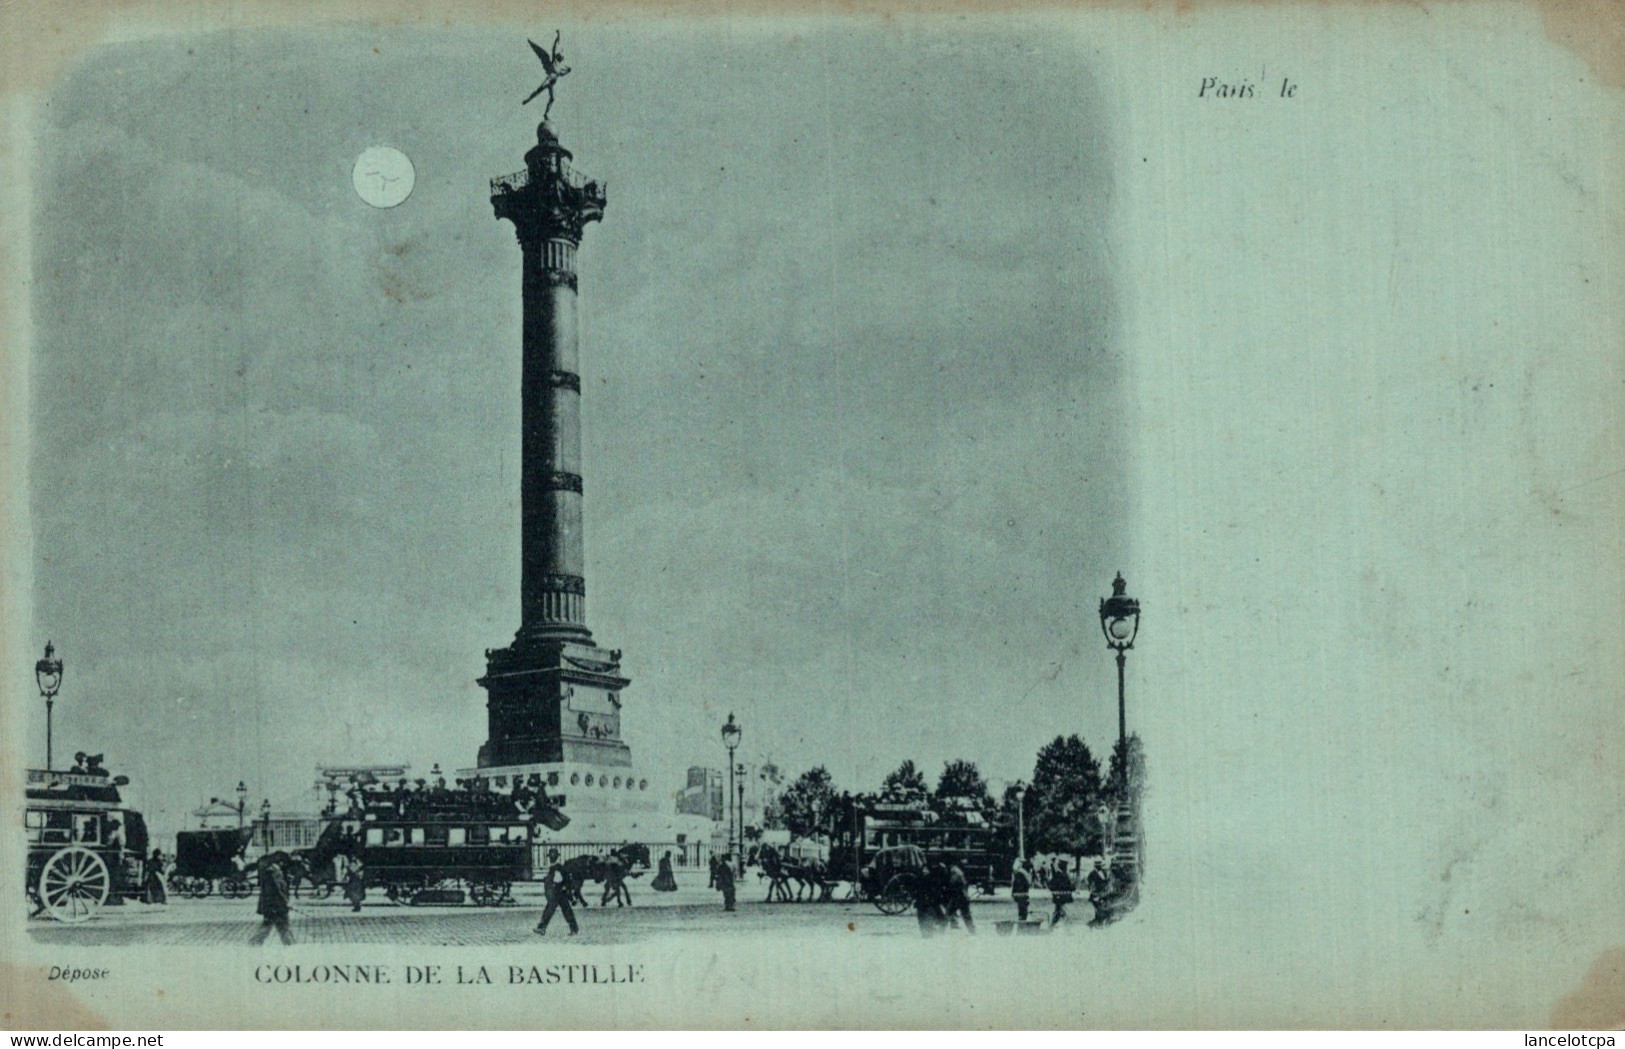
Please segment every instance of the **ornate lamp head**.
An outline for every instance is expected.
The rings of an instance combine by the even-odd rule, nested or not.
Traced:
[[[720,732],[725,746],[731,753],[739,744],[742,734],[740,726],[736,723],[734,714],[730,712],[727,721]]]
[[[44,650],[44,657],[36,662],[35,669],[38,685],[42,698],[54,699],[60,688],[63,672],[63,664],[61,660],[53,657],[54,645],[48,641]]]
[[[1137,633],[1140,608],[1138,600],[1126,595],[1126,584],[1120,572],[1114,578],[1112,597],[1101,599],[1099,613],[1103,633],[1110,648],[1120,652],[1132,648]]]

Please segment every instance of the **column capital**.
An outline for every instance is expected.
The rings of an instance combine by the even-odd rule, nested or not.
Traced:
[[[538,125],[538,144],[526,154],[526,169],[491,180],[491,201],[497,218],[513,221],[520,244],[528,248],[548,240],[560,240],[579,245],[586,223],[601,220],[607,200],[606,186],[598,180],[588,179],[575,172],[571,163],[572,154],[558,143],[547,124]]]

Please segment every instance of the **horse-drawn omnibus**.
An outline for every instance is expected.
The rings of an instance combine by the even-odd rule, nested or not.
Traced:
[[[337,886],[358,863],[365,887],[382,888],[392,903],[462,903],[466,899],[479,906],[496,906],[510,900],[513,882],[532,879],[534,844],[543,828],[561,829],[569,820],[544,798],[516,798],[485,790],[432,788],[412,790],[403,788],[358,791],[349,812],[330,814],[314,847],[295,852],[293,857],[309,875],[318,894]]]
[[[148,835],[142,814],[123,807],[119,788],[129,781],[94,768],[86,773],[28,769],[24,818],[28,844],[26,891],[36,914],[44,913],[59,921],[75,923],[90,919],[110,898],[118,902],[141,897]]]
[[[828,825],[830,837],[829,876],[852,881],[856,897],[874,902],[886,914],[902,913],[913,901],[912,883],[925,864],[957,865],[964,871],[968,884],[986,894],[1009,881],[1014,858],[1006,835],[991,823],[980,809],[967,805],[924,801],[888,801],[859,796],[842,796],[833,807]]]

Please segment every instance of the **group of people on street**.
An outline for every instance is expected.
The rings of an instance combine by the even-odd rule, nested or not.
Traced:
[[[915,882],[914,902],[921,935],[928,938],[961,926],[970,935],[976,934],[967,876],[959,863],[930,862]],[[257,910],[263,922],[250,941],[251,945],[262,945],[274,930],[286,946],[295,943],[289,923],[291,888],[289,867],[295,862],[287,853],[278,851],[260,858],[258,865],[259,900]],[[1010,888],[1019,921],[1027,922],[1034,884],[1047,885],[1052,903],[1051,927],[1066,919],[1078,885],[1064,860],[1057,859],[1047,867],[1022,858],[1013,869]],[[552,862],[543,880],[546,903],[534,932],[544,936],[555,915],[560,913],[573,936],[581,930],[571,899],[575,887],[571,875],[561,862]],[[709,886],[722,893],[724,912],[736,911],[736,874],[732,856],[723,852],[711,858]],[[358,857],[344,859],[339,879],[353,911],[359,911],[365,895],[365,873]],[[618,905],[630,905],[623,863],[613,854],[606,862],[602,906],[614,898]],[[1098,857],[1085,880],[1092,903],[1107,897],[1112,885],[1112,873],[1104,858]],[[145,882],[147,902],[163,902],[163,855],[156,848],[146,864]],[[658,891],[676,891],[669,850],[659,861],[659,872],[652,886]]]
[[[976,931],[970,908],[969,885],[963,869],[959,864],[936,861],[929,865],[915,884],[915,908],[922,936],[931,937],[950,928],[957,928],[961,923],[968,934],[974,935]]]
[[[1073,902],[1077,885],[1064,860],[1056,859],[1048,868],[1036,869],[1032,860],[1022,859],[1013,868],[1011,884],[1011,895],[1017,906],[1018,921],[1028,921],[1031,891],[1036,882],[1046,885],[1050,891],[1053,910],[1051,921],[1052,927],[1067,917],[1066,906]],[[1086,881],[1092,904],[1109,894],[1112,883],[1111,871],[1103,857],[1097,857]]]

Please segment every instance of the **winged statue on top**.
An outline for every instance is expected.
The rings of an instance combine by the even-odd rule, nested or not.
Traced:
[[[543,118],[545,123],[555,100],[554,89],[557,82],[570,72],[570,67],[564,64],[563,55],[559,48],[561,33],[556,31],[554,41],[550,51],[543,48],[527,38],[527,42],[544,66],[546,77],[540,86],[521,103],[527,104],[545,91],[548,96]]]

